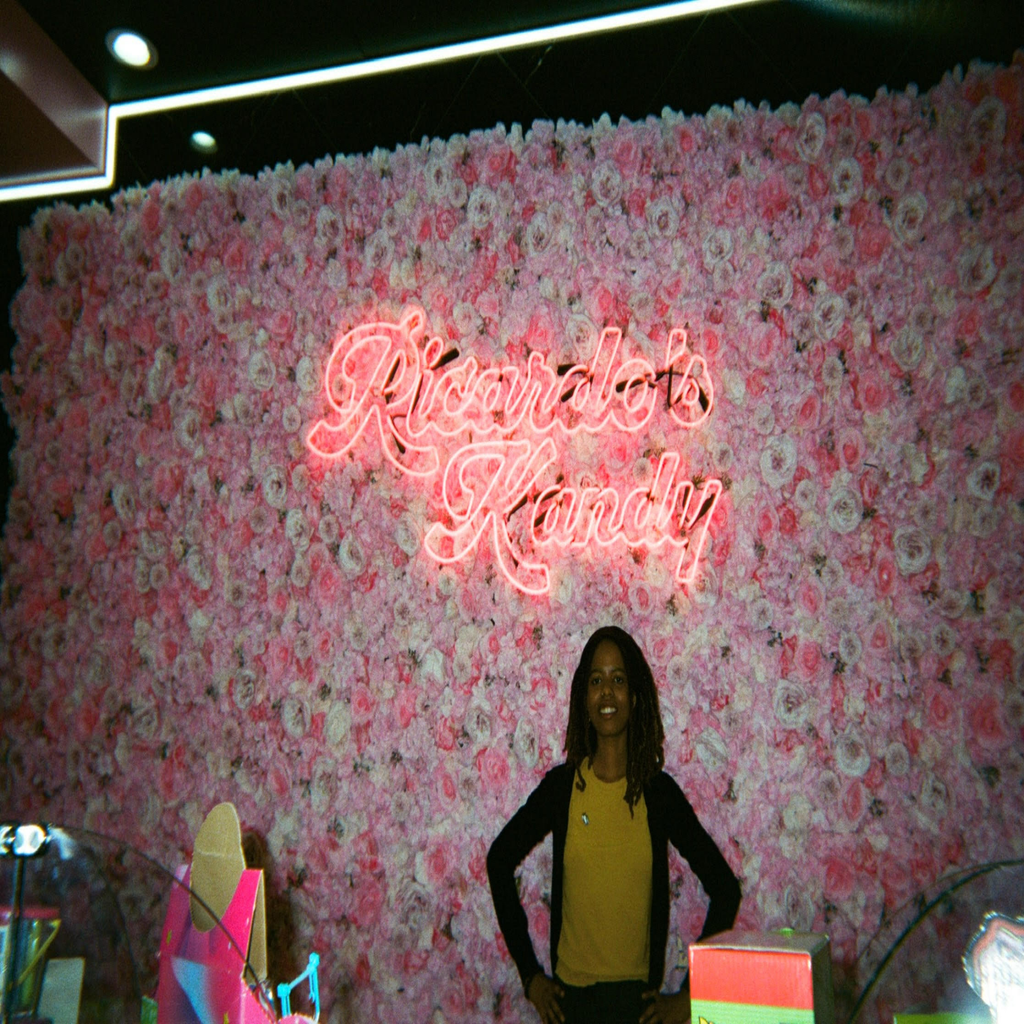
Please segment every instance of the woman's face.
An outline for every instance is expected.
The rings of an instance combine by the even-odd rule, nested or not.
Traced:
[[[598,646],[593,657],[588,677],[587,696],[587,707],[590,720],[599,738],[613,738],[626,732],[632,704],[628,681],[622,656],[617,646],[611,640],[604,640]]]

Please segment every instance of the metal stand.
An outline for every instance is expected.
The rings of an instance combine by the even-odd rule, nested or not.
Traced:
[[[5,823],[0,826],[0,858],[14,857],[13,895],[9,928],[2,973],[4,980],[3,991],[0,995],[0,1024],[7,1024],[11,1019],[12,1006],[18,980],[16,976],[16,956],[21,936],[21,907],[24,876],[24,861],[41,853],[49,843],[49,834],[46,826]]]

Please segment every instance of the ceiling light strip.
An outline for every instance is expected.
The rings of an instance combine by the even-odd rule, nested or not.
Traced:
[[[556,43],[576,38],[652,25],[724,9],[761,3],[766,0],[680,0],[676,2],[478,39],[324,68],[110,105],[108,109],[105,173],[15,186],[0,187],[0,202],[110,188],[113,183],[118,122],[122,119],[322,85],[332,84],[520,48]]]
[[[682,0],[678,2],[452,44],[346,64],[117,104],[119,117],[130,117],[239,99],[319,85],[332,84],[520,48],[549,44],[580,37],[635,28],[732,7],[750,5],[764,0]]]

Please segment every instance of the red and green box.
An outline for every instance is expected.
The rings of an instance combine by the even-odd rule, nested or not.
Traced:
[[[834,1003],[829,940],[825,935],[785,931],[777,933],[745,932],[733,930],[689,946],[689,965],[692,1024],[834,1024]]]

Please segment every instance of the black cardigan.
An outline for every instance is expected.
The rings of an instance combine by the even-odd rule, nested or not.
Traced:
[[[576,772],[572,766],[564,763],[550,770],[494,841],[488,853],[487,869],[498,922],[525,989],[533,975],[542,970],[529,937],[527,918],[518,896],[514,872],[528,854],[549,832],[553,833],[553,862],[551,895],[550,958],[553,974],[557,968],[557,950],[561,930],[564,856],[570,800]],[[668,935],[669,891],[667,841],[671,841],[698,877],[710,900],[701,939],[732,926],[742,895],[734,874],[674,780],[661,771],[643,788],[652,846],[652,884],[649,983],[654,990],[662,984]]]

